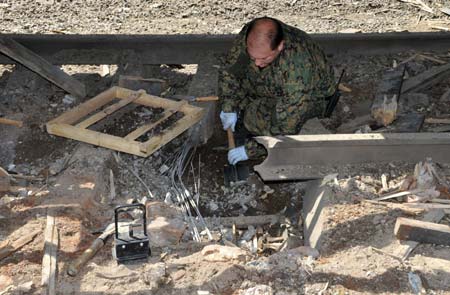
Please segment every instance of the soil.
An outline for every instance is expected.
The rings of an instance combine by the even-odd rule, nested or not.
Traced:
[[[402,262],[386,254],[399,244],[392,231],[397,217],[422,218],[407,212],[362,202],[361,199],[373,199],[383,194],[381,178],[384,173],[391,188],[413,173],[415,163],[374,163],[356,168],[352,166],[339,167],[337,179],[329,185],[335,197],[327,209],[326,241],[317,260],[299,254],[296,247],[304,245],[301,212],[307,182],[263,183],[253,171],[248,182],[226,187],[222,181],[227,149],[225,133],[217,125],[214,135],[206,144],[191,150],[190,162],[181,178],[182,183],[172,176],[177,158],[187,145],[188,133],[181,135],[146,159],[50,135],[45,131],[45,123],[117,83],[119,74],[127,74],[125,68],[110,65],[106,74],[102,65],[62,66],[63,70],[87,85],[88,99],[78,100],[20,65],[0,65],[0,115],[25,122],[24,128],[0,125],[0,165],[10,173],[34,176],[32,180],[14,178],[13,185],[27,188],[15,193],[0,193],[0,241],[13,241],[37,229],[43,230],[32,242],[0,261],[0,294],[42,294],[41,273],[46,217],[49,211],[55,211],[59,234],[57,294],[383,294],[414,293],[408,278],[410,272],[419,275],[427,294],[449,294],[450,254],[447,246],[422,244],[418,246],[407,261]],[[434,10],[433,14],[401,1],[218,1],[67,1],[49,0],[27,1],[0,1],[1,33],[40,34],[236,34],[244,23],[258,16],[269,15],[311,33],[359,32],[433,31],[438,27],[450,27],[450,17],[439,10],[448,6],[448,1],[424,1]],[[79,255],[112,220],[114,207],[121,204],[158,200],[176,204],[180,191],[196,200],[202,217],[279,214],[287,216],[285,221],[255,229],[274,237],[289,235],[295,243],[282,252],[271,249],[251,254],[251,244],[243,242],[240,246],[248,251],[245,260],[207,261],[201,251],[210,242],[204,224],[197,224],[201,243],[193,242],[192,225],[177,245],[153,249],[149,260],[117,265],[111,253],[111,239],[82,270],[77,277],[69,277],[66,272],[68,264]],[[377,85],[385,70],[412,57],[415,51],[386,56],[329,56],[337,75],[344,67],[347,71],[342,82],[353,90],[343,95],[333,116],[320,122],[333,133],[341,124],[368,113]],[[149,77],[164,79],[169,86],[162,95],[186,94],[197,69],[195,65],[160,65],[152,68]],[[441,97],[448,88],[449,78],[422,92],[430,101],[403,107],[431,117],[448,117],[449,100]],[[123,116],[93,127],[111,134],[125,135],[141,121],[156,120],[160,110],[133,108]],[[407,75],[413,76],[439,64],[435,61],[418,57],[407,61]],[[210,227],[214,242],[223,243],[233,230],[215,225]],[[437,162],[441,176],[450,177],[450,166]],[[449,54],[422,53],[446,62],[450,60]],[[114,178],[115,198],[111,199],[110,174]],[[237,229],[240,238],[251,229]],[[426,123],[421,130],[430,130],[436,127]],[[246,163],[251,167],[260,161]]]

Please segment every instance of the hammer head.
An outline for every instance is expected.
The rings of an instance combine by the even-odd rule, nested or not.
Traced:
[[[247,181],[247,180],[249,176],[249,170],[248,166],[239,163],[235,165],[225,165],[224,168],[224,182],[225,186],[229,187],[232,182],[234,183],[239,182]]]

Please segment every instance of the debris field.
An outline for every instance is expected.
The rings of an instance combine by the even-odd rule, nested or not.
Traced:
[[[246,21],[258,16],[269,15],[313,33],[357,33],[416,31],[448,31],[450,20],[445,1],[322,1],[285,1],[270,3],[263,1],[176,1],[113,1],[107,5],[99,2],[39,0],[1,3],[0,52],[16,62],[0,64],[0,294],[366,294],[447,294],[450,290],[450,160],[447,155],[450,125],[450,55],[448,51],[408,51],[383,55],[347,54],[328,55],[338,77],[345,70],[340,86],[342,95],[331,118],[309,120],[294,140],[329,149],[322,164],[319,147],[293,168],[286,164],[279,169],[271,158],[277,151],[268,149],[269,157],[247,162],[251,173],[246,181],[224,183],[224,169],[227,163],[227,133],[222,130],[218,116],[216,84],[218,59],[205,69],[201,64],[142,64],[127,52],[122,64],[54,65],[7,34],[236,34]],[[302,156],[286,154],[289,163]],[[271,172],[271,181],[264,180],[265,172]]]

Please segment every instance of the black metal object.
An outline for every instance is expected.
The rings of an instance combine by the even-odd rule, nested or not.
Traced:
[[[204,60],[205,56],[225,53],[231,48],[235,35],[53,35],[31,34],[0,34],[0,38],[5,37],[11,38],[54,64],[119,64],[122,56],[127,52],[132,51],[138,55],[142,64],[196,64]],[[401,32],[397,33],[340,34],[311,34],[312,38],[322,46],[327,54],[341,54],[374,55],[400,53],[408,50],[446,52],[450,45],[450,32],[421,32],[417,33]],[[8,58],[0,54],[0,63],[15,63]]]
[[[121,262],[139,259],[146,259],[150,254],[149,239],[147,234],[146,221],[146,207],[142,203],[127,205],[115,207],[115,237],[113,253],[117,261]],[[132,215],[136,214],[136,210],[141,211],[142,217],[142,223],[136,223],[137,219]],[[128,222],[120,215],[127,215]]]
[[[341,95],[339,88],[339,85],[345,72],[345,70],[342,70],[342,71],[336,86],[336,90],[334,94],[331,97],[327,98],[328,101],[323,117],[328,118],[330,117],[336,106],[338,102]]]
[[[225,165],[224,168],[224,183],[226,187],[229,187],[231,183],[242,182],[240,181],[245,181],[249,178],[250,170],[248,166],[243,164],[238,163],[235,165]]]

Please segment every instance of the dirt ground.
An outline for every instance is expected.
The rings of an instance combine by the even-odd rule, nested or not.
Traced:
[[[339,173],[328,185],[335,196],[327,208],[326,239],[318,257],[305,253],[301,211],[307,188],[306,182],[264,183],[254,174],[247,184],[224,187],[222,169],[226,162],[226,137],[219,127],[207,144],[197,148],[180,182],[171,175],[177,158],[186,145],[187,133],[181,135],[148,158],[133,156],[50,135],[46,132],[45,123],[82,102],[20,65],[0,65],[0,116],[24,121],[24,128],[0,125],[0,165],[10,173],[31,176],[26,179],[13,177],[13,185],[24,189],[0,194],[0,247],[41,228],[41,233],[19,250],[0,261],[0,294],[42,294],[41,269],[47,213],[55,212],[59,237],[57,294],[414,294],[408,275],[418,275],[427,294],[450,294],[450,252],[447,246],[420,244],[405,262],[389,256],[400,245],[392,232],[397,217],[422,218],[423,214],[362,202],[362,198],[372,200],[383,194],[382,175],[386,176],[390,189],[414,173],[414,163],[393,162],[362,165],[358,169],[340,166]],[[434,31],[450,27],[450,17],[439,9],[450,8],[448,1],[424,1],[433,9],[433,13],[400,1],[193,1],[56,1],[52,0],[22,1],[0,0],[0,33],[53,34],[224,34],[237,33],[244,23],[258,16],[272,16],[311,33],[358,32]],[[149,260],[119,265],[111,255],[112,238],[74,278],[67,274],[68,264],[83,252],[113,218],[113,207],[137,200],[143,202],[156,200],[178,204],[180,191],[196,200],[203,217],[221,217],[278,214],[286,217],[278,222],[258,228],[238,228],[238,241],[234,240],[231,228],[220,225],[220,221],[208,225],[213,239],[208,242],[208,231],[200,221],[197,225],[201,242],[194,242],[193,225],[186,219],[188,228],[176,245],[153,247]],[[386,56],[331,56],[337,74],[345,67],[347,73],[342,82],[353,90],[343,95],[333,116],[320,122],[331,132],[336,132],[341,124],[368,113],[377,85],[386,69],[406,60],[408,76],[413,76],[450,60],[450,54],[421,53],[434,59],[419,57],[410,59],[415,51]],[[446,93],[450,79],[446,79],[432,88],[421,91],[420,99],[410,97],[402,107],[404,112],[414,111],[427,117],[448,117],[450,100]],[[86,85],[90,98],[116,84],[119,76],[125,70],[109,64],[106,74],[102,65],[69,66],[64,64],[63,69]],[[169,88],[163,95],[186,94],[197,69],[196,65],[163,65],[153,67],[151,77],[166,80]],[[288,236],[290,241],[283,252],[267,249],[257,254],[243,237],[253,231],[273,237]],[[144,121],[161,110],[137,108],[129,111],[124,119],[110,121],[96,128],[119,134],[132,127],[131,120]],[[238,242],[244,254],[238,257],[212,261],[202,251],[207,244],[228,244]],[[450,166],[436,162],[441,176],[450,177]],[[111,200],[110,173],[114,175],[115,199]],[[425,124],[420,131],[436,131],[436,125]],[[442,223],[449,224],[446,216]]]

